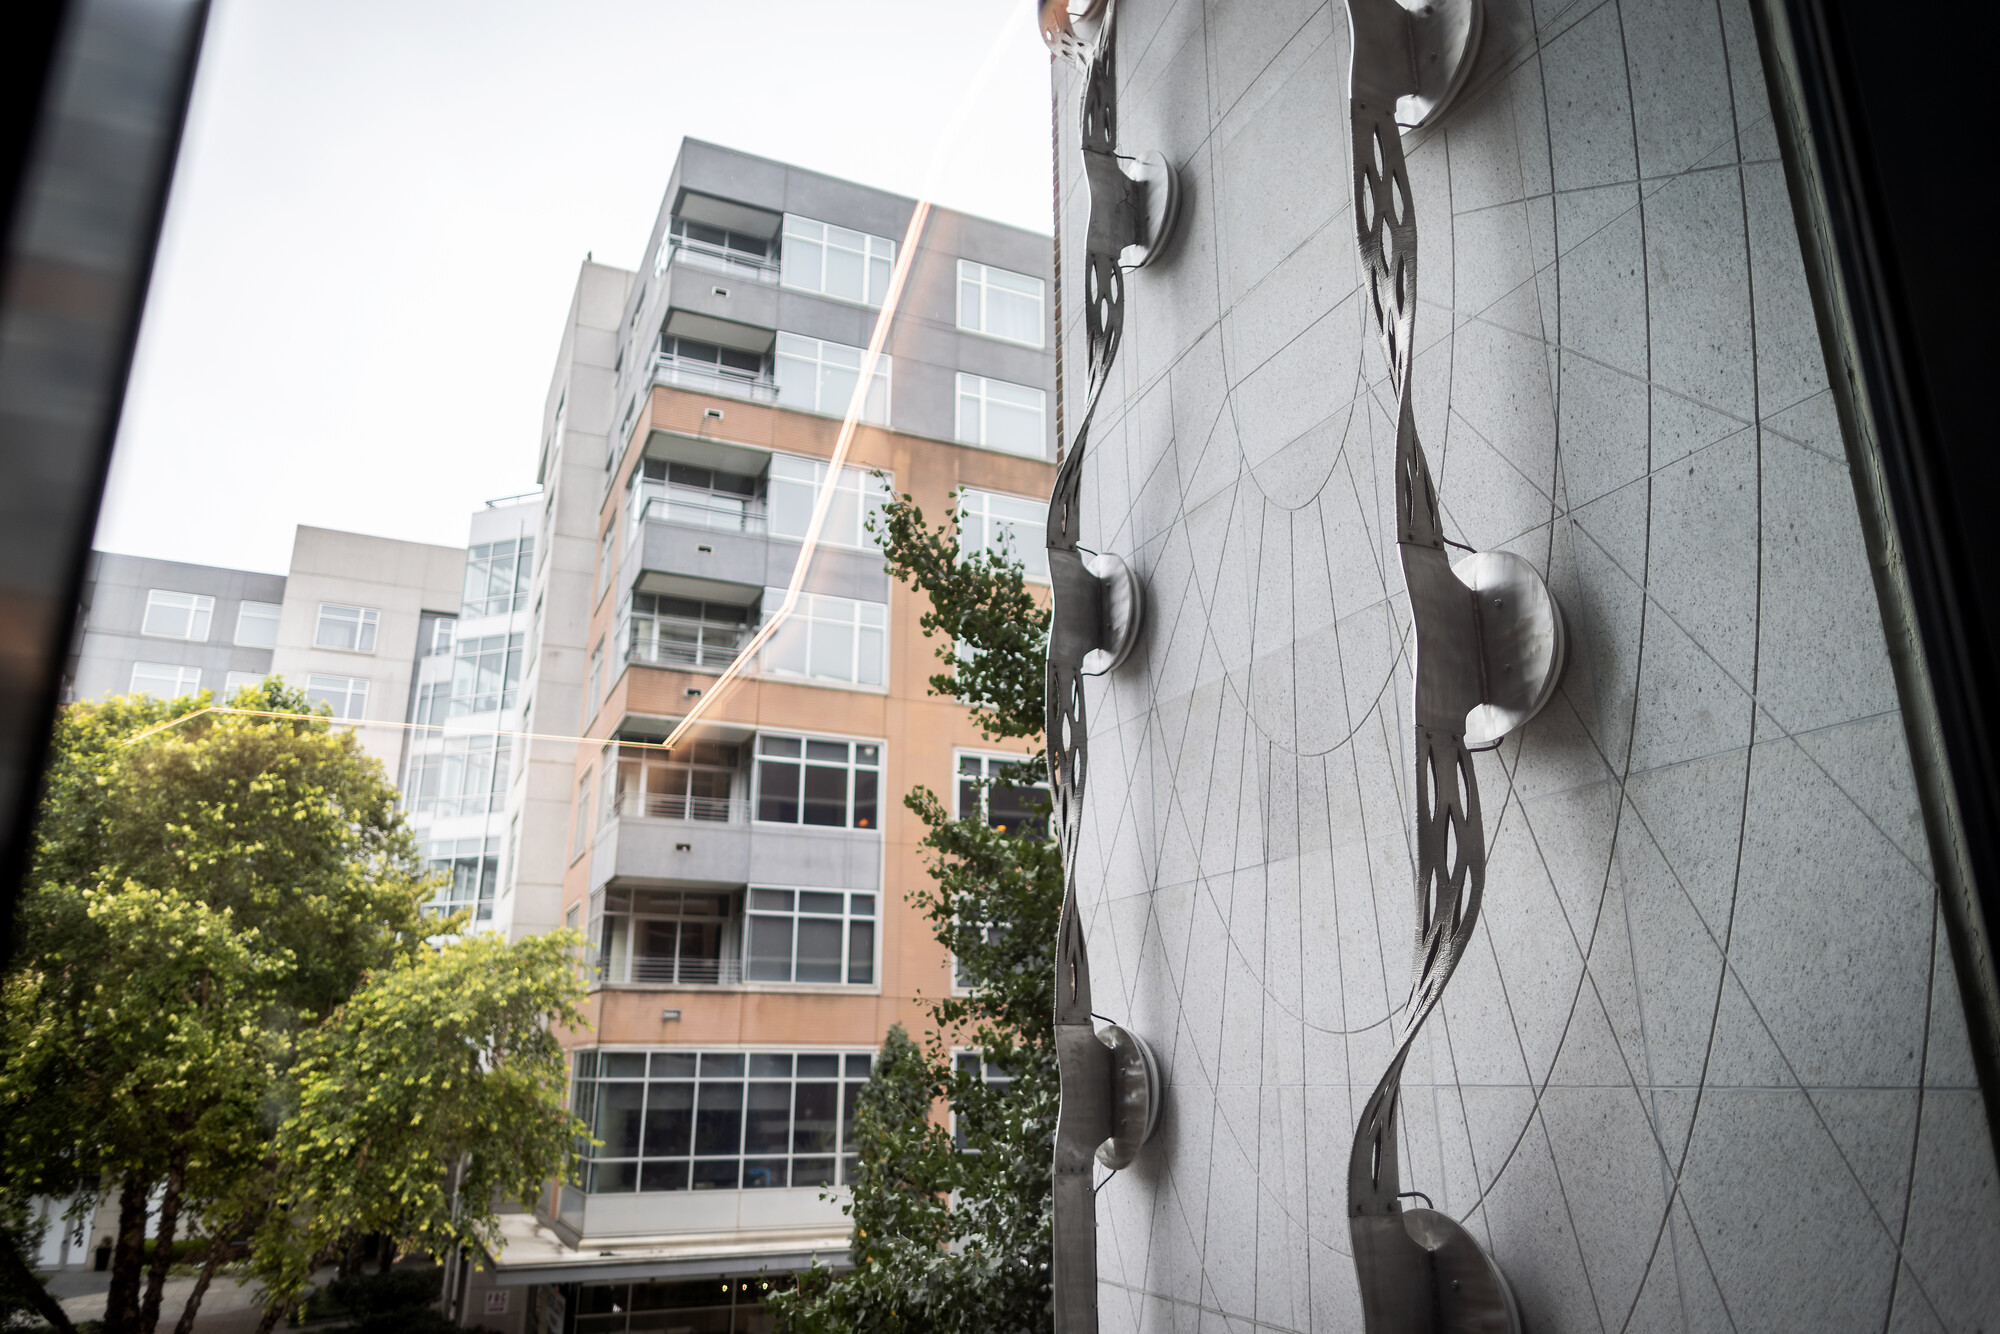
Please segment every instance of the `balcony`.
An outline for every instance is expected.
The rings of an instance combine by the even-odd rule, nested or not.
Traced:
[[[619,818],[685,820],[709,823],[747,823],[749,819],[749,803],[744,798],[689,795],[673,793],[626,791],[620,794],[614,810]]]
[[[727,986],[743,982],[742,961],[737,957],[709,958],[635,954],[629,957],[600,962],[596,975],[601,982],[613,985],[687,986]]]
[[[879,830],[751,823],[746,803],[738,798],[729,800],[727,820],[623,814],[601,825],[593,842],[589,880],[592,890],[611,884],[652,885],[804,885],[843,890],[874,890],[880,887],[884,844]]]
[[[761,373],[753,374],[706,361],[661,352],[655,356],[653,382],[699,392],[763,403],[777,403],[778,389],[775,379]]]
[[[645,500],[639,516],[641,522],[658,521],[719,531],[761,534],[766,531],[766,516],[760,502],[752,503],[711,496],[705,498],[693,492],[671,491],[664,495],[652,495]]]
[[[756,255],[734,248],[684,236],[672,238],[667,264],[681,264],[706,271],[773,285],[780,281],[780,265],[775,257]]]

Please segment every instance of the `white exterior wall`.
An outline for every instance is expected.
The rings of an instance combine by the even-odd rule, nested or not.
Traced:
[[[603,492],[605,439],[611,428],[613,374],[621,316],[633,274],[588,261],[582,266],[547,398],[543,422],[536,568],[529,603],[529,644],[522,689],[524,731],[558,738],[579,735],[597,542],[596,523]],[[577,742],[549,740],[529,743],[508,800],[508,821],[520,817],[521,839],[499,891],[509,931],[515,937],[559,928],[563,877],[568,865],[569,825]],[[537,633],[535,608],[542,609]]]
[[[368,679],[367,718],[392,725],[357,729],[367,750],[382,760],[392,781],[400,781],[407,712],[421,611],[455,612],[461,595],[465,550],[300,525],[297,531],[271,670],[301,689],[313,672]],[[374,651],[366,654],[315,647],[314,642],[319,606],[323,603],[376,608],[381,614]]]
[[[1438,130],[1406,138],[1420,241],[1415,405],[1452,540],[1519,553],[1544,569],[1569,621],[1572,655],[1559,697],[1522,733],[1476,761],[1490,861],[1477,933],[1402,1083],[1403,1178],[1490,1247],[1535,1331],[1990,1329],[2000,1306],[2000,1196],[1844,451],[1823,369],[1748,10],[1741,0],[1549,5],[1493,0],[1475,82]],[[1346,1211],[1347,1156],[1358,1115],[1399,1039],[1414,934],[1409,619],[1391,523],[1393,435],[1383,359],[1357,286],[1346,92],[1347,22],[1342,4],[1122,0],[1118,8],[1119,151],[1161,150],[1185,175],[1184,228],[1172,257],[1127,279],[1125,339],[1084,469],[1084,544],[1132,561],[1149,590],[1144,642],[1118,674],[1090,684],[1091,766],[1081,877],[1098,1010],[1152,1041],[1170,1084],[1160,1136],[1097,1196],[1103,1329],[1360,1330]],[[1076,76],[1060,71],[1068,422],[1086,392]]]

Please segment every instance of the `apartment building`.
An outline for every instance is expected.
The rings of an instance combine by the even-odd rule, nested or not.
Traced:
[[[771,1274],[846,1259],[847,1228],[838,1206],[855,1097],[889,1026],[922,1022],[914,999],[952,986],[948,957],[904,899],[923,878],[919,825],[900,800],[917,783],[946,793],[1006,751],[982,739],[963,706],[927,694],[935,644],[920,632],[921,602],[887,575],[865,523],[890,491],[911,493],[934,522],[959,504],[971,545],[1002,544],[1037,562],[1054,455],[1049,237],[941,209],[931,213],[844,469],[828,465],[915,201],[691,139],[684,142],[637,273],[586,262],[565,327],[543,419],[539,542],[522,698],[524,730],[554,738],[525,746],[524,829],[516,890],[555,885],[562,921],[586,934],[591,1029],[571,1035],[575,1109],[592,1130],[580,1184],[552,1190],[535,1216],[513,1216],[497,1270],[473,1279],[462,1308],[467,1323],[550,1331],[767,1328],[757,1296]],[[720,674],[784,599],[819,488],[835,494],[795,612],[672,751],[660,744],[717,685]]]

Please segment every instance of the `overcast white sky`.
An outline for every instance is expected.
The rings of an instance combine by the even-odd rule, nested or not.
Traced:
[[[220,0],[212,18],[95,545],[112,551],[283,573],[298,522],[452,545],[464,542],[467,514],[484,500],[531,489],[541,409],[578,264],[584,256],[635,268],[681,136],[703,138],[908,194],[919,194],[943,127],[998,40],[1003,52],[935,181],[937,202],[1046,232],[1049,227],[1049,67],[1027,0],[708,0]]]

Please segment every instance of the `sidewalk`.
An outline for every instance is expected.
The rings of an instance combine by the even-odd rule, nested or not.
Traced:
[[[254,1283],[218,1275],[205,1294],[194,1324],[197,1334],[253,1334],[261,1318],[260,1288]],[[91,1271],[65,1271],[49,1276],[45,1283],[72,1321],[101,1320],[105,1312],[110,1274]],[[163,1288],[159,1326],[160,1334],[171,1334],[197,1281],[191,1276],[170,1278]]]

